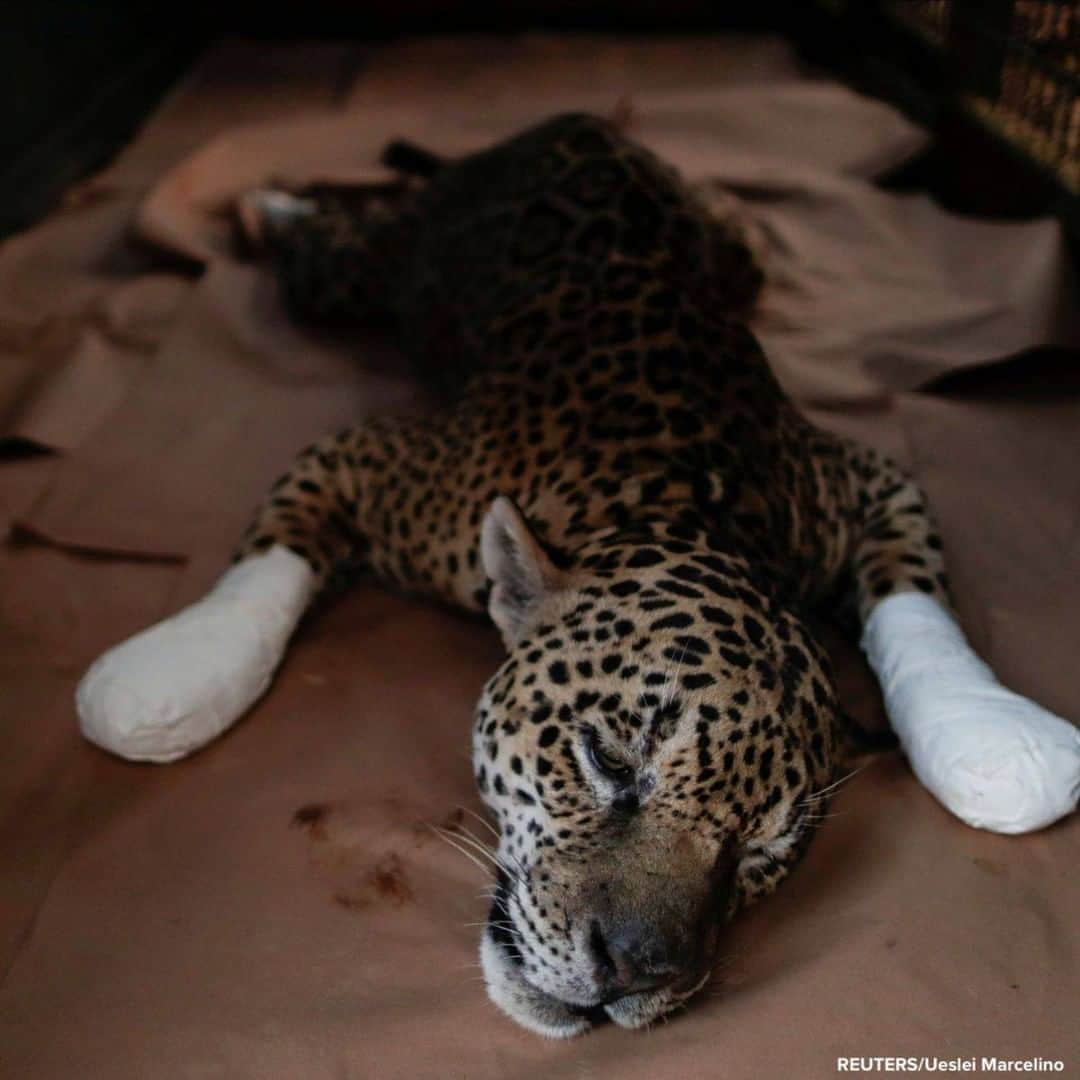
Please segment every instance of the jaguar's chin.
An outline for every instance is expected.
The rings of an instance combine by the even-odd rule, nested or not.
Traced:
[[[644,1028],[673,1011],[680,1008],[704,986],[711,976],[711,971],[707,970],[682,989],[677,986],[666,986],[656,990],[624,996],[606,1005],[604,1010],[612,1021],[622,1027],[630,1029]]]
[[[481,961],[489,998],[508,1016],[526,1029],[549,1038],[568,1039],[587,1032],[598,1018],[602,1020],[605,1013],[611,1021],[627,1029],[645,1028],[668,1013],[681,1007],[704,986],[712,973],[708,970],[694,978],[646,992],[630,994],[606,1003],[588,1007],[566,1003],[533,986],[525,977],[521,960],[515,949],[507,945],[488,925],[483,931],[480,950]]]

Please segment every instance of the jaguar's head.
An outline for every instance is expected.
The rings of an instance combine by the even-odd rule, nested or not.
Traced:
[[[499,499],[484,522],[482,554],[492,586],[489,607],[510,655],[486,685],[477,709],[472,749],[477,783],[500,828],[497,881],[480,951],[490,996],[511,1017],[546,1036],[567,1037],[586,1030],[601,1010],[624,1027],[641,1027],[683,1002],[707,981],[721,948],[723,924],[739,906],[770,890],[799,857],[820,816],[836,750],[836,703],[824,657],[803,626],[748,584],[744,563],[673,526],[652,526],[646,538],[599,534],[575,553],[574,566],[558,569],[511,501]]]

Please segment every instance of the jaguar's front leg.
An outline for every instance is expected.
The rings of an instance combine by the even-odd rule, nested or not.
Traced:
[[[368,567],[387,576],[403,577],[399,516],[387,494],[389,485],[404,493],[409,466],[409,431],[382,424],[364,426],[318,442],[299,455],[290,471],[273,488],[258,511],[233,564],[204,599],[106,652],[90,667],[77,689],[76,703],[83,734],[101,747],[130,760],[169,762],[191,754],[234,724],[269,686],[293,632],[314,597],[335,573]]]
[[[1042,828],[1075,810],[1080,796],[1080,732],[1076,727],[1002,685],[969,644],[946,601],[943,554],[930,519],[925,497],[917,485],[889,462],[868,451],[853,451],[850,462],[861,509],[854,554],[854,571],[863,626],[862,645],[881,684],[889,719],[918,778],[948,809],[970,825],[1002,833],[1022,833]]]

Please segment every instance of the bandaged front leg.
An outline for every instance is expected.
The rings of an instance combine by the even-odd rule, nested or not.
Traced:
[[[248,556],[227,571],[208,595],[195,604],[109,650],[93,663],[77,688],[76,701],[81,730],[88,739],[108,751],[131,760],[163,763],[183,758],[226,731],[266,691],[294,630],[315,591],[316,575],[306,560],[277,544],[264,554]]]
[[[1001,833],[1023,833],[1044,827],[1076,809],[1080,792],[1080,732],[1073,725],[1001,685],[989,667],[972,650],[958,624],[937,600],[917,592],[903,592],[886,597],[868,613],[861,643],[882,686],[887,712],[916,775],[944,806],[969,825]]]

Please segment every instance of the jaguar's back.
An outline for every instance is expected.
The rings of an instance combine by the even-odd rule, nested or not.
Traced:
[[[627,326],[626,337],[649,336],[662,325],[663,315],[648,311],[665,289],[673,289],[708,313],[741,313],[751,306],[761,286],[762,276],[736,226],[714,219],[674,171],[646,150],[622,136],[613,125],[592,116],[570,115],[556,118],[438,172],[422,190],[398,225],[412,233],[392,302],[415,354],[444,356],[448,329],[463,345],[473,362],[498,365],[510,357],[512,343],[499,339],[511,325],[530,336],[594,325],[615,309]],[[389,239],[400,251],[401,233]]]
[[[431,166],[432,176],[360,212],[324,193],[313,216],[293,220],[280,245],[279,278],[307,318],[389,316],[416,368],[451,404],[437,427],[453,484],[434,484],[423,498],[425,513],[462,518],[475,529],[493,491],[511,494],[556,547],[594,529],[661,512],[692,517],[704,528],[726,532],[728,546],[749,551],[776,590],[802,592],[812,567],[814,592],[820,592],[823,553],[819,536],[797,529],[811,507],[837,520],[840,500],[817,457],[835,458],[837,447],[821,441],[786,400],[743,318],[761,290],[762,276],[736,220],[715,218],[674,170],[601,118],[575,114],[556,117],[475,155]],[[478,577],[456,585],[455,596],[473,595],[482,583],[473,537],[464,555]]]

